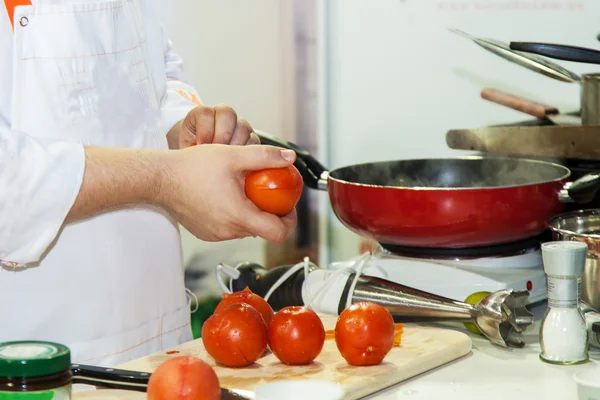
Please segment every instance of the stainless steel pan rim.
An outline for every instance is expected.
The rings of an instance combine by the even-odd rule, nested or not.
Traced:
[[[554,182],[559,182],[568,179],[571,175],[570,169],[562,165],[555,163],[546,161],[516,157],[490,156],[462,156],[460,157],[443,157],[431,159],[419,158],[420,159],[388,160],[357,164],[355,165],[337,168],[327,173],[322,176],[322,181],[330,180],[347,185],[388,189],[423,191],[439,190],[479,190],[495,190],[519,187],[525,187]],[[553,179],[535,181],[524,184],[489,186],[478,187],[474,186],[437,187],[433,186],[398,186],[362,183],[335,177],[338,175],[354,168],[364,168],[368,166],[382,166],[386,164],[437,161],[447,161],[471,160],[476,161],[485,160],[501,162],[515,162],[525,164],[532,164],[545,165],[550,168],[554,168],[564,173]]]
[[[600,222],[600,213],[600,209],[588,209],[584,210],[580,210],[559,214],[551,218],[546,225],[552,231],[562,235],[576,236],[596,239],[600,239],[600,233],[587,233],[584,231],[578,231],[569,226],[561,227],[570,222],[585,219],[587,219],[592,216],[597,217]],[[600,229],[600,223],[599,224]]]

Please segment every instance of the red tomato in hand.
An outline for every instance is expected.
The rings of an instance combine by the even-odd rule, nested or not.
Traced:
[[[303,365],[311,363],[320,353],[323,347],[325,338],[325,332],[323,324],[318,315],[313,311],[305,307],[295,306],[290,306],[282,309],[275,314],[270,324],[269,331],[270,349],[281,362],[291,365]]]
[[[214,314],[205,321],[203,325],[201,335],[204,346],[208,353],[216,362],[229,367],[243,367],[253,364],[266,350],[268,343],[268,331],[264,319],[256,309],[246,303],[239,303],[228,306],[218,314]]]
[[[262,315],[267,327],[269,326],[274,313],[270,305],[260,296],[252,292],[249,288],[245,288],[244,290],[232,293],[225,293],[222,299],[218,304],[213,313],[218,314],[219,313],[229,306],[233,304],[245,303],[253,307]]]
[[[257,207],[263,211],[277,215],[281,217],[287,215],[293,210],[300,198],[303,190],[303,178],[295,167],[292,165],[288,167],[251,171],[246,175],[245,184],[245,189],[246,195]]]
[[[212,367],[203,361],[197,358],[189,356],[180,356],[168,360],[162,363],[152,374],[149,381],[147,391],[147,396],[148,400],[219,400],[221,397],[221,390],[218,378]]]
[[[380,363],[392,348],[394,342],[395,330],[393,318],[385,308],[375,303],[364,302],[354,304],[343,311],[338,318],[335,329],[335,340],[339,351],[348,364],[357,366],[376,365]]]

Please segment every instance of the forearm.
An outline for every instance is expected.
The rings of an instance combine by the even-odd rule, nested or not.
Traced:
[[[85,152],[85,171],[81,187],[75,201],[66,218],[66,222],[70,222],[91,217],[107,211],[135,204],[160,204],[160,199],[163,177],[168,174],[165,159],[165,151],[157,150],[125,149],[101,147],[86,147]]]

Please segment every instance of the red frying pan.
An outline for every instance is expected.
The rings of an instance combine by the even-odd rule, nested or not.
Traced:
[[[433,248],[467,248],[503,244],[532,237],[543,232],[550,217],[562,211],[566,202],[586,203],[591,201],[600,187],[600,174],[586,175],[573,183],[569,182],[570,170],[562,165],[541,161],[516,158],[475,156],[454,158],[405,160],[359,164],[328,171],[305,150],[292,143],[261,133],[261,143],[292,149],[297,153],[296,166],[304,178],[306,186],[316,189],[327,190],[333,211],[339,220],[349,229],[362,236],[374,239],[381,244]]]

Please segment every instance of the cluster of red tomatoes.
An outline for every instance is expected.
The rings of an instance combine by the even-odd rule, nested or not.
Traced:
[[[283,363],[290,365],[305,365],[311,363],[320,354],[326,339],[326,333],[320,317],[313,311],[305,307],[297,306],[284,307],[275,314],[266,300],[246,288],[242,291],[224,295],[211,317],[205,321],[202,331],[202,341],[207,352],[217,363],[230,367],[243,367],[253,364],[264,354],[267,348]],[[351,365],[374,365],[380,363],[394,345],[395,325],[389,312],[379,305],[372,303],[359,303],[351,306],[342,312],[337,321],[334,333],[335,342],[343,358]]]
[[[319,356],[326,339],[333,337],[341,355],[350,365],[361,366],[380,364],[394,345],[399,345],[402,332],[402,324],[395,325],[389,311],[374,303],[357,303],[344,310],[339,317],[334,330],[326,332],[319,316],[313,311],[305,307],[295,306],[284,308],[275,313],[267,301],[248,289],[230,294],[225,294],[212,315],[205,321],[202,331],[202,341],[207,352],[218,364],[229,367],[243,367],[251,365],[264,355],[268,347],[281,362],[290,365],[308,365]],[[180,356],[171,359],[161,364],[152,375],[147,392],[148,400],[218,400],[222,397],[219,381],[213,367],[193,356]]]

